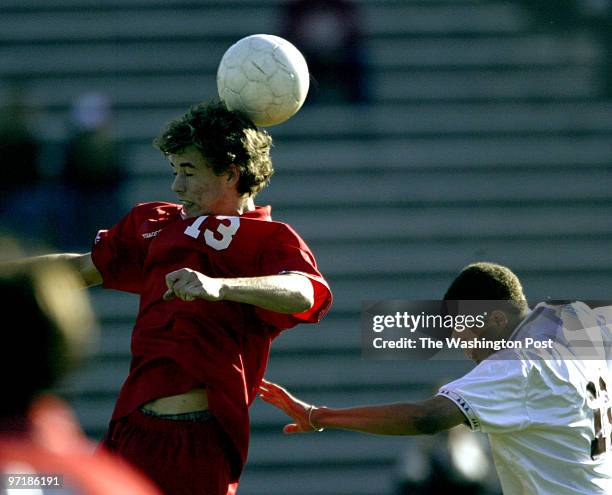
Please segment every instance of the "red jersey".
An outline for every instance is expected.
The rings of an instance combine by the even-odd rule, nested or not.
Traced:
[[[62,482],[69,491],[85,495],[161,495],[152,483],[122,460],[99,449],[93,456],[95,445],[84,436],[70,409],[60,400],[50,396],[46,396],[35,401],[28,418],[21,419],[21,427],[14,429],[14,424],[0,424],[0,471],[15,474],[30,474],[39,473],[46,476],[62,476]],[[52,485],[46,493],[55,493]]]
[[[92,251],[92,259],[102,275],[104,287],[133,292],[140,295],[139,311],[132,336],[132,360],[129,374],[121,390],[113,415],[113,420],[126,416],[143,404],[156,398],[179,394],[197,387],[206,387],[210,409],[232,440],[240,459],[236,467],[236,480],[246,459],[249,435],[248,407],[255,398],[267,364],[271,341],[282,331],[302,322],[318,322],[330,307],[332,297],[328,285],[317,269],[315,260],[307,245],[288,225],[270,220],[270,207],[259,207],[240,216],[204,216],[183,219],[181,206],[168,203],[145,203],[137,206],[111,230],[99,232]],[[227,301],[183,301],[177,298],[165,302],[162,297],[167,288],[165,278],[168,273],[186,267],[216,278],[253,277],[298,272],[308,277],[314,286],[314,306],[304,313],[289,315],[276,313],[251,305]]]

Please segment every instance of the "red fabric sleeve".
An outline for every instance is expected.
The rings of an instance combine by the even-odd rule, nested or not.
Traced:
[[[109,230],[100,230],[97,235],[91,253],[93,262],[102,275],[103,287],[136,293],[140,293],[144,279],[142,269],[144,258],[144,254],[138,242],[138,206],[130,211],[122,220]]]
[[[314,257],[307,245],[289,226],[283,224],[265,244],[260,254],[260,264],[262,271],[262,275],[276,275],[286,273],[297,273],[308,277],[314,288],[314,304],[310,309],[302,313],[290,314],[282,314],[260,308],[256,308],[257,315],[268,323],[279,329],[288,329],[300,323],[315,323],[321,320],[329,310],[332,302],[332,294],[327,282],[318,270]]]

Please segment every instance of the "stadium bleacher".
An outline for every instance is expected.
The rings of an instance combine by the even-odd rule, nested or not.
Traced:
[[[335,306],[319,327],[300,327],[278,338],[270,360],[268,378],[283,383],[306,400],[340,406],[367,402],[425,398],[440,384],[470,368],[467,362],[423,363],[361,360],[360,310],[363,299],[439,299],[454,273],[471,261],[484,259],[506,263],[518,272],[530,297],[608,299],[612,269],[612,104],[603,98],[598,74],[604,56],[595,36],[585,29],[557,33],[538,25],[519,2],[508,0],[361,0],[373,101],[360,105],[309,103],[290,122],[269,130],[275,139],[274,159],[277,173],[258,203],[272,203],[276,218],[292,224],[310,244],[335,293]],[[242,36],[258,32],[278,33],[279,0],[105,0],[3,0],[0,4],[0,105],[11,81],[23,82],[40,108],[43,136],[48,143],[62,142],[71,99],[83,91],[102,90],[113,99],[116,137],[129,152],[129,176],[123,189],[125,207],[148,200],[173,200],[167,163],[149,143],[164,123],[194,102],[215,95],[215,68],[225,48]],[[333,432],[297,437],[282,436],[283,415],[257,400],[252,409],[253,431],[250,459],[241,484],[240,495],[392,495],[396,478],[394,467],[409,440]],[[85,368],[62,386],[89,435],[101,437],[129,362],[130,330],[138,307],[136,297],[93,288],[91,293],[103,326],[101,348]]]

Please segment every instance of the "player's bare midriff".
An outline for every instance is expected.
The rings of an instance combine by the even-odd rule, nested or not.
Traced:
[[[197,388],[181,394],[159,398],[144,404],[142,407],[147,410],[159,414],[177,414],[208,410],[208,402],[207,393],[204,388]]]

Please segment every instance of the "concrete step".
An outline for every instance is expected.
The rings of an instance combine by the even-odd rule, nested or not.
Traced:
[[[46,11],[50,10],[57,11],[106,11],[140,9],[144,11],[170,7],[177,9],[186,8],[194,8],[194,0],[107,0],[102,4],[96,0],[5,0],[0,6],[0,12],[15,12]],[[252,6],[277,7],[283,4],[286,0],[198,0],[197,7],[212,8],[222,6],[238,8]],[[481,0],[402,0],[402,4],[417,6],[438,5],[457,6],[461,5],[473,6],[481,4]],[[365,6],[369,5],[374,7],[383,8],[388,6],[397,5],[397,0],[353,0],[356,4]]]
[[[351,174],[309,174],[305,175],[277,174],[273,179],[271,186],[260,193],[257,200],[261,204],[270,204],[285,208],[291,206],[305,208],[338,207],[351,205],[384,206],[456,205],[473,205],[480,202],[493,204],[500,202],[519,204],[523,201],[556,201],[560,207],[564,201],[601,201],[610,199],[610,171],[582,172],[578,169],[558,171],[528,170],[519,172],[509,167],[505,169],[492,168],[488,170],[468,171],[407,171],[393,170],[371,173],[356,171]],[[157,200],[173,201],[176,195],[169,190],[171,176],[146,178],[134,177],[126,182],[123,189],[123,196],[126,204]],[[583,150],[588,153],[594,150]]]
[[[386,129],[394,133],[412,128],[416,131],[429,120],[430,124],[423,132],[436,132],[432,126],[440,117],[434,105],[444,103],[452,112],[453,104],[466,103],[481,105],[503,102],[506,107],[544,100],[553,104],[561,102],[596,104],[601,86],[594,65],[587,66],[531,67],[500,71],[484,70],[401,70],[373,73],[372,78],[373,99],[381,107],[346,108],[306,103],[301,113],[286,124],[272,130],[272,134],[281,129],[293,129],[302,122],[327,121],[319,131],[312,125],[313,132],[324,133],[327,126],[334,124],[338,131],[345,134],[356,130],[380,135]],[[169,64],[163,63],[164,67],[147,69],[140,67],[133,72],[115,72],[55,74],[44,71],[28,75],[28,101],[38,113],[36,118],[43,138],[60,140],[65,137],[70,105],[78,95],[93,92],[105,93],[116,106],[114,118],[116,136],[121,140],[142,140],[148,143],[169,120],[185,112],[190,105],[218,96],[214,72],[191,71],[163,72]],[[497,119],[491,119],[492,127],[487,133],[511,125],[519,119],[527,120],[527,130],[534,128],[533,115],[529,113],[517,117],[520,107],[511,110],[506,118],[502,113]],[[482,127],[478,120],[480,114],[476,110],[471,118],[459,114],[459,122],[468,119],[468,126],[464,132],[470,132],[470,124]],[[447,120],[440,124],[439,132],[443,134],[450,128],[460,131],[455,120]],[[544,120],[535,132],[545,132],[558,124]],[[383,112],[389,113],[389,120],[379,128],[375,125]],[[9,85],[0,83],[0,95],[8,96]],[[352,117],[366,118],[365,122],[352,121],[344,128],[342,124]],[[414,114],[399,116],[403,110],[414,110]],[[310,92],[321,91],[314,86]],[[604,111],[594,111],[595,117]],[[430,108],[434,113],[428,117]]]
[[[608,255],[605,251],[596,253],[596,260],[604,260],[600,263],[586,258],[577,267],[561,258],[545,260],[542,266],[531,259],[530,251],[525,259],[515,255],[508,249],[501,253],[473,251],[464,251],[463,256],[451,255],[448,261],[436,251],[436,263],[427,258],[419,265],[411,260],[410,266],[418,265],[416,272],[407,270],[401,265],[387,267],[388,271],[377,273],[369,273],[358,268],[364,259],[370,260],[373,250],[367,251],[367,258],[355,259],[355,266],[348,272],[333,271],[334,260],[323,257],[315,250],[319,262],[333,269],[331,273],[323,272],[330,283],[335,297],[331,312],[348,313],[360,313],[362,300],[373,299],[441,299],[452,280],[463,266],[476,261],[493,261],[508,265],[522,278],[528,299],[551,299],[609,299],[609,279],[612,274]],[[97,314],[107,319],[121,319],[125,325],[136,320],[135,297],[111,290],[95,293],[93,301]],[[538,259],[545,259],[545,252],[540,252]],[[404,255],[398,254],[398,258],[409,257],[410,253]],[[401,253],[404,249],[398,246],[397,251]]]
[[[399,137],[426,145],[426,139],[437,139],[467,137],[474,139],[518,137],[556,139],[579,136],[585,138],[612,133],[612,104],[606,100],[589,100],[540,103],[523,101],[486,103],[433,102],[363,105],[305,105],[296,116],[281,125],[268,129],[276,144],[274,155],[295,144],[307,144],[316,148],[324,142],[355,139],[366,140],[395,138]],[[131,94],[121,103],[114,101],[112,128],[114,138],[127,147],[137,167],[144,167],[143,172],[150,172],[150,163],[160,156],[151,146],[151,141],[169,120],[184,113],[195,100],[186,100],[182,107],[171,99],[155,98],[156,92],[136,91],[134,84],[123,81],[122,86],[115,86],[114,91],[126,90]],[[68,98],[72,98],[74,93],[64,92],[54,93],[48,88],[48,95],[38,93],[35,100],[42,102],[48,97],[62,99],[61,107],[49,108],[44,114],[44,136],[49,140],[61,141],[67,133],[68,113]],[[165,88],[172,89],[176,99],[175,89],[170,82]]]
[[[407,242],[406,246],[414,246],[416,241],[425,244],[442,240],[466,241],[470,239],[477,245],[484,239],[522,240],[537,240],[581,237],[585,239],[596,237],[606,238],[610,234],[612,206],[599,208],[592,206],[544,206],[536,208],[519,204],[514,207],[471,208],[467,207],[430,207],[398,208],[381,206],[375,209],[348,208],[324,212],[297,209],[284,211],[273,206],[273,218],[291,224],[312,247],[323,246],[327,243],[345,244],[383,240],[395,244]]]
[[[419,39],[372,39],[367,41],[365,65],[374,73],[392,70],[406,70],[454,68],[459,69],[476,68],[480,70],[488,68],[553,67],[594,64],[601,60],[602,54],[597,40],[585,33],[581,33],[564,39],[547,34],[529,34],[506,37],[462,38],[447,37]],[[118,42],[111,40],[104,43],[71,41],[48,44],[28,44],[0,47],[0,71],[4,76],[55,77],[67,74],[94,75],[107,73],[136,74],[142,71],[146,73],[171,74],[186,71],[209,75],[215,73],[220,59],[231,43],[225,40],[179,40],[149,41],[136,39],[132,42]]]
[[[468,73],[444,70],[427,73],[416,71],[399,71],[385,74],[377,73],[372,76],[372,85],[376,100],[387,101],[458,100],[463,99],[483,100],[500,99],[546,99],[583,98],[588,95],[596,96],[601,89],[598,76],[590,65],[586,66],[559,68],[528,68],[523,71],[497,72],[489,70],[481,70]]]
[[[527,179],[522,174],[540,173],[544,174],[571,173],[580,175],[580,167],[596,167],[602,169],[596,173],[606,174],[612,154],[612,141],[606,134],[579,136],[501,136],[497,137],[455,136],[405,139],[393,137],[367,140],[355,138],[328,141],[318,140],[277,142],[271,153],[276,172],[268,191],[292,187],[288,182],[295,181],[295,174],[301,174],[300,183],[321,176],[328,183],[332,174],[340,181],[351,181],[354,175],[359,180],[369,174],[375,183],[398,179],[398,174],[404,173],[407,180],[410,173],[428,175],[433,181],[436,174],[449,176],[455,171],[454,180],[475,174],[500,174],[499,179],[514,174],[518,180]],[[149,187],[147,177],[151,177],[152,191],[163,191],[170,188],[170,164],[150,143],[131,148],[134,177],[134,194],[141,188],[143,193]],[[410,192],[418,194],[417,187],[411,186]],[[432,199],[436,197],[435,191],[422,191],[433,194]],[[334,177],[333,185],[341,186]]]
[[[597,267],[587,270],[583,268],[575,268],[559,260],[557,266],[531,270],[522,268],[526,261],[519,260],[513,264],[509,263],[508,256],[494,258],[475,255],[463,260],[451,269],[436,271],[437,266],[429,262],[423,266],[423,273],[415,274],[404,274],[399,266],[393,273],[377,274],[371,276],[357,275],[350,275],[329,277],[334,296],[332,310],[341,312],[360,311],[362,300],[409,299],[441,299],[451,282],[463,266],[475,261],[492,261],[509,265],[521,278],[528,300],[559,299],[609,299],[609,281],[612,271],[609,267]]]
[[[241,478],[240,487],[240,493],[246,495],[282,495],[290,493],[294,495],[311,495],[315,493],[319,495],[388,495],[394,493],[393,466],[370,461],[366,463],[361,463],[345,466],[332,463],[324,467],[317,467],[309,466],[288,468],[281,471],[271,470],[258,470],[248,467]],[[290,445],[289,450],[283,451],[290,455],[292,450]]]
[[[320,323],[316,325],[302,325],[285,332],[275,340],[274,348],[276,352],[295,355],[303,354],[307,356],[316,353],[331,355],[335,353],[350,353],[357,356],[360,352],[360,320],[359,313],[349,316],[328,316]],[[114,359],[129,359],[131,335],[135,320],[135,314],[123,320],[113,319],[113,308],[108,308],[101,314],[103,329],[95,359],[102,360],[109,358]]]
[[[406,361],[364,361],[351,355],[341,354],[332,356],[313,356],[309,358],[307,368],[296,356],[275,355],[268,368],[268,376],[291,387],[348,387],[358,383],[365,387],[392,386],[404,386],[417,387],[426,386],[439,380],[445,380],[449,376],[456,376],[455,370],[462,365],[464,369],[467,364],[462,361],[438,361],[429,370],[421,367],[422,372],[416,371],[407,376],[400,370],[406,369]],[[126,377],[129,367],[128,359],[93,360],[82,366],[80,370],[66,379],[58,388],[62,393],[100,395],[110,396],[117,393]],[[313,374],[314,369],[317,373]]]
[[[366,44],[369,64],[374,68],[388,69],[401,67],[428,68],[439,68],[448,67],[463,68],[472,67],[476,68],[501,67],[581,65],[600,62],[602,56],[600,44],[589,32],[568,33],[564,37],[542,32],[529,32],[513,34],[501,34],[491,37],[482,36],[474,37],[453,37],[451,33],[439,37],[405,38],[370,38]]]
[[[304,400],[317,404],[324,404],[335,407],[348,407],[367,404],[380,404],[404,401],[415,401],[422,400],[435,393],[440,384],[433,382],[424,387],[404,386],[388,388],[380,387],[361,387],[357,384],[349,389],[336,387],[331,383],[326,387],[316,390],[304,390],[299,386],[294,386],[292,377],[283,377],[275,376],[279,383]],[[108,394],[97,395],[87,394],[77,394],[68,390],[64,392],[67,396],[67,401],[76,413],[80,423],[86,432],[99,432],[105,430],[112,414],[119,390],[114,391]],[[271,436],[279,436],[286,419],[284,414],[257,398],[250,409],[252,436],[265,439]],[[447,379],[452,379],[472,367],[469,363],[464,366],[458,366]],[[422,366],[422,363],[414,364],[407,361],[402,369],[407,374],[411,373],[414,367]],[[261,463],[270,461],[263,458]],[[427,366],[437,366],[436,363]]]
[[[316,251],[320,269],[331,277],[337,274],[350,273],[355,276],[369,276],[397,271],[408,274],[430,268],[437,270],[463,266],[466,262],[477,258],[486,259],[503,259],[509,266],[516,266],[522,261],[522,269],[555,269],[560,262],[577,270],[593,270],[599,268],[603,270],[612,270],[612,253],[609,248],[610,239],[592,240],[568,240],[558,239],[534,241],[508,240],[468,240],[444,242],[410,242],[394,244],[382,239],[367,243],[356,243],[352,245],[337,245],[317,246]]]
[[[239,37],[254,33],[273,33],[279,30],[279,8],[273,5],[255,5],[251,2],[241,6],[223,3],[185,8],[163,4],[160,8],[144,10],[133,4],[127,9],[105,10],[31,10],[5,11],[0,19],[0,42],[8,43],[27,42],[46,43],[71,40],[169,39],[178,35],[185,39],[198,39],[216,37]],[[378,34],[392,35],[452,33],[456,34],[513,33],[525,29],[528,25],[528,16],[521,8],[508,2],[472,3],[403,3],[388,2],[383,6],[363,4],[363,30],[367,36]]]
[[[4,13],[0,18],[0,43],[48,43],[84,40],[107,41],[154,39],[169,39],[178,36],[184,39],[199,39],[219,36],[226,37],[232,34],[238,38],[244,35],[254,33],[269,33],[275,30],[276,22],[273,9],[266,7],[246,6],[240,10],[240,15],[231,7],[227,8],[173,9],[165,7],[151,11],[143,11],[139,9],[99,12],[95,11],[56,11]]]
[[[380,462],[392,464],[405,444],[405,439],[400,437],[384,437],[378,438],[374,441],[370,438],[365,440],[361,435],[341,432],[328,432],[324,435],[305,435],[297,437],[285,436],[282,432],[282,426],[287,422],[283,417],[279,423],[278,432],[265,435],[260,435],[251,448],[252,455],[251,462],[254,466],[260,463],[285,463],[289,466],[315,464],[322,465],[330,463],[360,462],[365,463],[374,459]],[[292,453],[289,459],[285,456],[279,456],[279,452]]]

